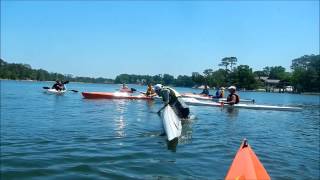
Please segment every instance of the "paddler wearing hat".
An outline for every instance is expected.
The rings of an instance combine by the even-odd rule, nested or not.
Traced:
[[[224,87],[220,87],[216,92],[215,96],[212,98],[223,98],[224,96],[224,90],[225,88]]]
[[[156,84],[154,87],[154,89],[157,95],[161,97],[162,97],[164,104],[163,108],[161,108],[158,112],[158,113],[168,105],[170,105],[175,111],[179,117],[185,119],[189,117],[190,111],[188,105],[187,106],[181,97],[181,96],[177,91],[172,88],[164,86],[160,84]]]
[[[238,104],[240,100],[240,98],[239,96],[236,92],[236,87],[234,86],[230,86],[228,89],[228,90],[230,94],[228,95],[226,104],[231,104],[229,105]]]

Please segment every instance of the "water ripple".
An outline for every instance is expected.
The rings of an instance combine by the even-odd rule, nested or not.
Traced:
[[[223,179],[240,145],[242,139],[246,138],[273,179],[319,179],[320,157],[319,153],[320,149],[319,138],[320,117],[318,96],[311,96],[284,94],[241,92],[243,98],[254,98],[258,104],[276,104],[298,106],[304,109],[300,112],[259,111],[242,109],[226,109],[207,107],[190,107],[194,118],[183,123],[182,135],[175,144],[167,143],[166,136],[161,136],[163,129],[161,118],[155,113],[162,105],[154,102],[111,100],[91,100],[83,99],[80,94],[72,93],[61,96],[48,95],[34,89],[49,85],[44,82],[27,83],[10,81],[2,82],[1,100],[1,179]],[[85,91],[113,91],[119,87],[112,85],[86,84],[70,83],[69,88]],[[195,91],[192,89],[178,88],[180,92]],[[132,85],[137,89],[146,88]]]

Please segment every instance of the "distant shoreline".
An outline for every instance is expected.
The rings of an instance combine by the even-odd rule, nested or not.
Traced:
[[[21,80],[5,79],[1,79],[0,77],[0,81],[6,80],[7,81],[14,81],[31,82],[44,82],[53,83],[56,81],[47,81],[31,80]],[[320,96],[320,92],[305,92],[301,93],[285,92],[284,93],[293,94],[309,95],[313,95]],[[95,83],[83,82],[73,81],[69,81],[72,83],[89,84],[98,84],[109,85],[107,84],[118,85],[116,84],[120,85],[121,84],[115,83]],[[258,89],[254,90],[237,90],[240,92],[265,92],[267,91],[262,91]],[[188,87],[186,88],[196,89],[201,90],[197,88]],[[270,93],[275,93],[282,94],[282,93],[276,92],[267,92]],[[136,84],[132,84],[135,85],[139,85],[144,86],[146,85]],[[215,90],[211,88],[210,88],[209,90]],[[173,86],[176,87],[181,87],[179,86]],[[181,88],[185,88],[187,87],[183,87]]]
[[[32,80],[26,80],[10,79],[1,79],[0,77],[0,81],[4,80],[11,81],[16,81],[31,82],[49,82],[53,83],[56,81],[48,81]],[[115,85],[119,83],[102,83],[86,82],[75,81],[71,81],[69,82],[74,83],[89,84],[115,84]],[[138,83],[137,85],[139,85]]]

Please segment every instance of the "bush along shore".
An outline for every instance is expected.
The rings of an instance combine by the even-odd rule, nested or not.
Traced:
[[[286,71],[284,67],[280,66],[266,67],[258,71],[254,71],[247,65],[237,65],[238,61],[237,57],[224,57],[219,65],[221,68],[214,70],[209,68],[204,70],[203,73],[196,72],[192,72],[191,76],[181,75],[175,77],[169,74],[147,75],[123,74],[118,75],[115,79],[106,78],[76,77],[70,74],[52,73],[42,69],[33,69],[29,64],[23,64],[9,63],[0,58],[0,79],[21,80],[51,81],[60,80],[66,80],[74,82],[93,83],[117,84],[121,83],[145,85],[149,83],[161,83],[167,85],[186,87],[197,87],[206,84],[210,87],[226,87],[234,84],[239,90],[248,91],[286,92],[305,93],[320,94],[320,55],[305,55],[303,56],[292,60],[291,68],[291,72]]]

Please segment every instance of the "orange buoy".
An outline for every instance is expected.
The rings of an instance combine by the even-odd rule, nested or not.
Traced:
[[[227,180],[269,180],[271,179],[267,172],[252,149],[251,148],[246,139],[244,139],[230,167],[226,177],[224,178]]]

